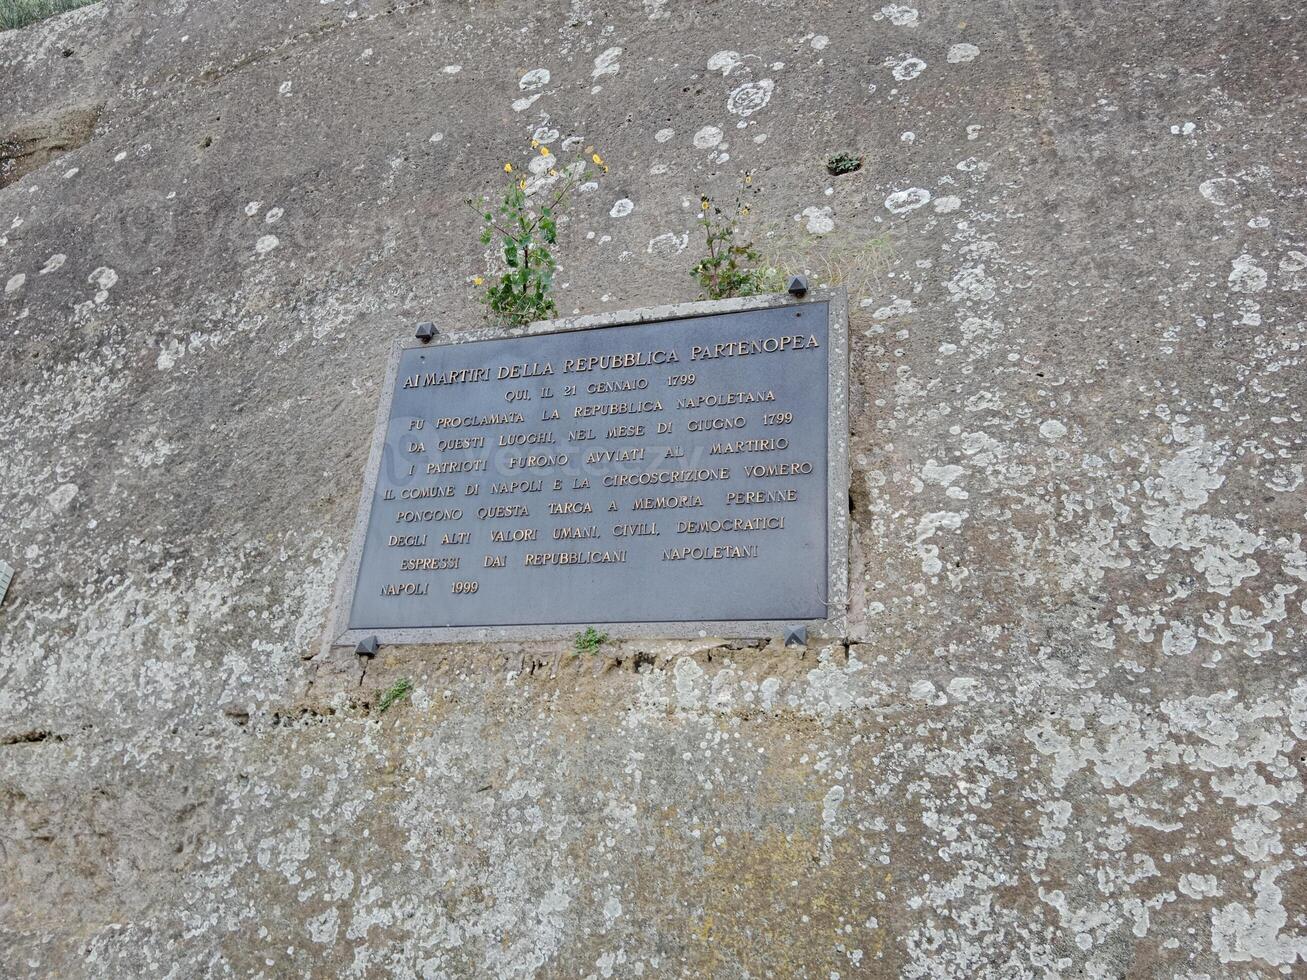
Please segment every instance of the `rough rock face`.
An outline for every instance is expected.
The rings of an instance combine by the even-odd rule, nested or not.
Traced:
[[[14,158],[0,194],[0,555],[19,570],[0,617],[0,972],[9,977],[1271,977],[1307,971],[1307,513],[1305,404],[1307,16],[1296,1],[822,5],[803,1],[512,4],[351,0],[108,2],[0,37],[0,154]],[[354,511],[388,343],[427,317],[456,332],[481,319],[468,279],[486,265],[464,197],[492,188],[533,135],[558,149],[569,135],[601,148],[612,169],[562,226],[561,308],[593,312],[692,299],[699,191],[729,200],[743,171],[754,171],[746,229],[777,262],[847,286],[852,296],[852,636],[801,656],[776,644],[630,643],[579,656],[562,645],[387,649],[372,663],[318,651]],[[836,151],[866,154],[861,171],[832,178],[822,164]],[[405,676],[415,693],[382,715],[378,694]]]

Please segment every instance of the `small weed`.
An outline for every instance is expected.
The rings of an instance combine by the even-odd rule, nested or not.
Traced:
[[[609,640],[609,636],[598,631],[593,627],[587,627],[585,631],[576,635],[575,648],[578,653],[595,652],[598,648]]]
[[[97,0],[0,0],[0,31],[18,28],[89,4]]]
[[[502,260],[507,269],[497,279],[474,276],[473,284],[485,288],[480,298],[494,318],[511,325],[520,325],[554,316],[558,310],[553,295],[553,278],[556,267],[557,215],[577,188],[594,175],[584,157],[565,166],[554,158],[549,148],[533,140],[531,148],[550,163],[544,174],[525,175],[529,170],[504,163],[507,185],[501,203],[494,209],[486,196],[476,203],[471,198],[466,202],[481,218],[483,225],[480,238],[483,245],[489,245],[497,236],[500,240]],[[606,173],[608,169],[600,155],[588,147],[589,161]],[[533,210],[529,199],[537,188],[545,192],[538,210]]]
[[[773,290],[782,277],[773,269],[757,266],[762,257],[751,242],[738,242],[737,216],[748,216],[749,208],[736,200],[734,210],[730,214],[715,206],[707,196],[701,196],[701,215],[699,222],[706,235],[706,255],[693,266],[691,273],[698,282],[706,298],[714,300],[755,295]]]
[[[393,705],[407,698],[413,689],[413,684],[409,678],[401,678],[382,695],[378,703],[379,713],[384,713]]]
[[[842,152],[829,157],[826,163],[826,168],[831,175],[838,176],[854,172],[861,168],[865,157],[846,152]]]

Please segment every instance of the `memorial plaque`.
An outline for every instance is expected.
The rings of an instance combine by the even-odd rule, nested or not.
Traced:
[[[768,636],[800,623],[819,635],[842,634],[847,590],[847,346],[844,292],[820,290],[802,298],[771,296],[554,321],[508,333],[492,332],[397,345],[391,357],[355,535],[336,606],[335,642],[351,644],[375,635],[384,643],[557,637],[595,626],[615,636]]]

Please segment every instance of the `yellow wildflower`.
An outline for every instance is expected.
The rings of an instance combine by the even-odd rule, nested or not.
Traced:
[[[548,147],[544,146],[540,146],[539,151],[542,156],[549,156],[550,154]]]
[[[525,191],[526,185],[526,181],[523,179],[518,181],[518,188]]]
[[[535,139],[531,139],[531,146],[534,150],[540,146],[539,141]]]
[[[596,152],[597,153],[593,153],[591,158],[593,162],[597,165],[603,165],[604,162],[600,155]]]
[[[740,213],[745,216],[746,216],[751,212],[747,206],[743,206]]]
[[[710,204],[709,200],[705,197],[701,197],[701,210],[706,211],[710,208]]]
[[[513,169],[511,163],[504,163],[504,171],[507,173],[511,173]]]
[[[473,277],[473,283],[477,286],[481,286],[484,282],[483,276],[478,275]]]
[[[557,177],[558,173],[556,169],[551,168],[548,172],[548,175],[552,177]]]

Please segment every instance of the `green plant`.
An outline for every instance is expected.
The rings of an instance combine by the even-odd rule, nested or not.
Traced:
[[[841,152],[828,158],[826,162],[826,168],[831,175],[838,176],[857,171],[862,167],[865,157],[845,152]]]
[[[609,636],[598,631],[593,627],[587,627],[585,631],[576,635],[575,646],[577,652],[581,653],[597,651],[599,647],[609,641]]]
[[[379,713],[384,713],[393,705],[407,697],[413,689],[413,684],[409,678],[401,678],[392,685],[381,697],[378,703]]]
[[[553,316],[557,311],[553,290],[558,213],[575,189],[593,176],[585,160],[581,159],[564,167],[555,160],[534,183],[554,182],[537,211],[532,209],[533,179],[522,176],[512,163],[503,164],[508,183],[501,201],[495,208],[484,195],[479,204],[470,199],[466,203],[478,213],[483,223],[480,240],[486,246],[498,236],[505,271],[489,282],[480,275],[473,277],[474,286],[485,287],[480,297],[494,317],[507,324],[520,325]],[[591,148],[587,148],[591,161],[606,173],[607,168],[601,156]],[[544,158],[552,158],[550,149],[533,140],[532,147]]]
[[[14,29],[96,2],[96,0],[0,0],[0,30]]]
[[[761,257],[751,241],[740,243],[737,239],[738,231],[737,216],[748,216],[749,208],[736,200],[734,210],[729,214],[713,204],[707,196],[701,196],[701,215],[698,223],[705,231],[706,253],[690,270],[707,298],[715,300],[754,295],[768,291],[781,278],[777,270],[758,266]]]

